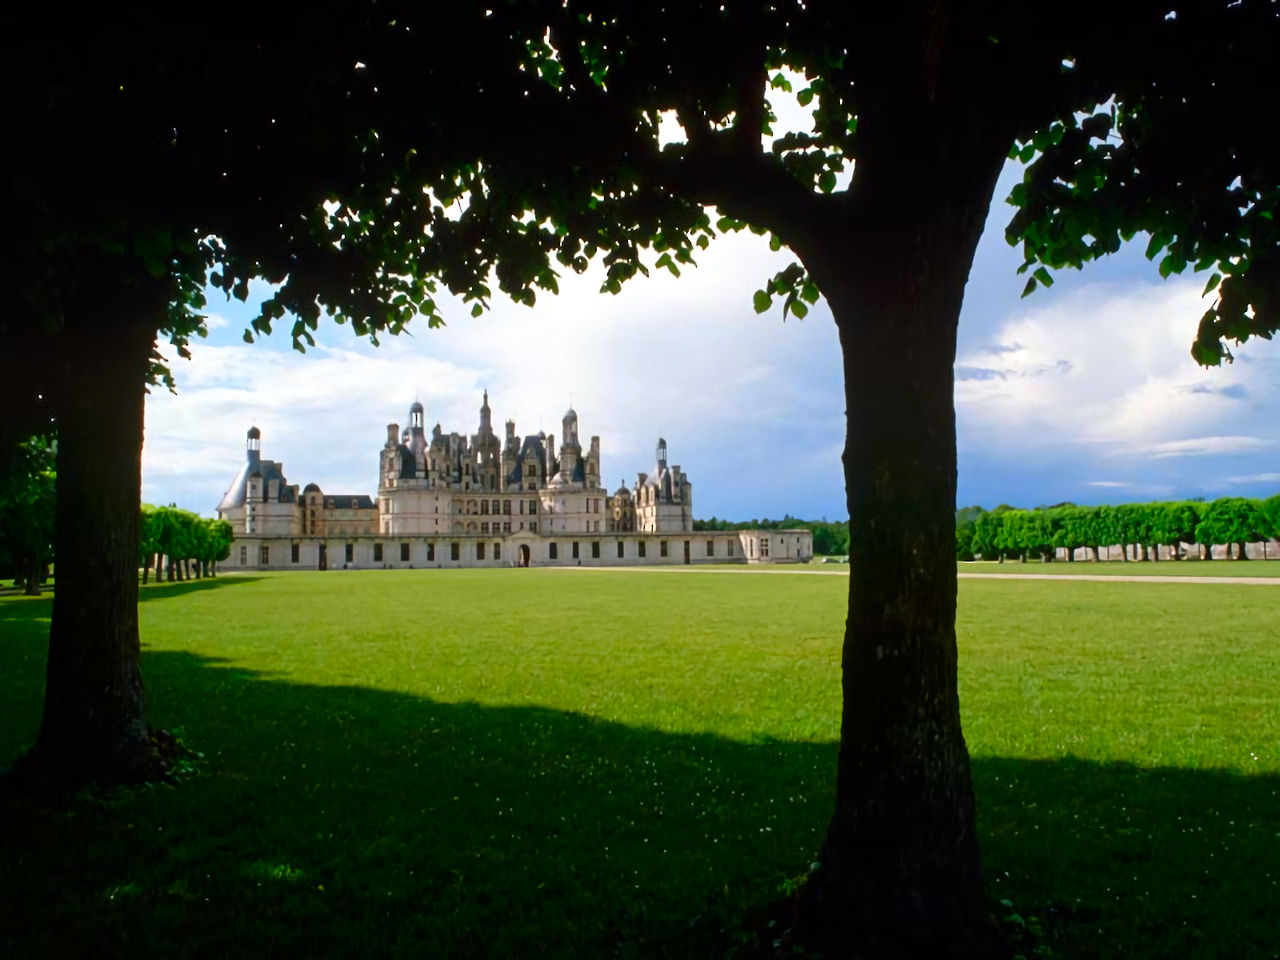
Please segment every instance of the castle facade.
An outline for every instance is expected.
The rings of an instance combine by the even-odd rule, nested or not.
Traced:
[[[224,569],[302,569],[553,565],[586,566],[711,563],[806,562],[813,556],[810,530],[703,532],[693,531],[692,484],[678,465],[668,466],[666,440],[658,439],[654,472],[638,474],[633,491],[623,483],[611,496],[601,482],[600,437],[591,436],[585,451],[579,438],[578,415],[571,407],[564,415],[559,450],[554,435],[540,433],[518,437],[515,422],[507,420],[502,440],[494,431],[486,391],[475,434],[444,433],[438,423],[427,436],[423,404],[414,402],[406,428],[390,423],[380,455],[377,501],[366,495],[326,494],[313,482],[300,491],[286,480],[281,463],[261,458],[261,434],[256,426],[248,431],[246,460],[217,508],[218,517],[232,523],[236,537]]]

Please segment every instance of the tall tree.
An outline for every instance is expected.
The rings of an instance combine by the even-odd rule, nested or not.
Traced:
[[[1229,356],[1221,338],[1240,340],[1274,331],[1276,162],[1259,131],[1258,97],[1273,102],[1267,52],[1278,34],[1271,3],[1132,4],[1077,3],[1070,18],[1003,1],[961,11],[950,3],[913,2],[882,6],[828,2],[615,4],[536,0],[488,6],[469,33],[487,93],[522,104],[519,116],[498,115],[455,167],[413,150],[443,123],[400,108],[394,96],[374,118],[386,176],[345,197],[332,225],[340,244],[383,233],[403,238],[405,254],[483,308],[492,282],[523,303],[555,287],[555,266],[581,270],[592,256],[603,256],[608,292],[652,266],[678,272],[717,231],[753,228],[798,258],[756,294],[756,305],[802,316],[821,293],[832,309],[843,353],[848,430],[844,457],[853,562],[843,660],[844,705],[835,808],[819,870],[807,887],[800,922],[819,941],[873,955],[916,949],[956,955],[985,942],[970,780],[956,693],[954,529],[955,451],[952,363],[963,291],[998,173],[1010,151],[1030,164],[1008,237],[1025,245],[1030,289],[1053,281],[1048,268],[1081,265],[1146,230],[1162,274],[1212,267],[1225,279],[1195,345],[1202,363]],[[413,75],[422,57],[361,56],[384,90],[427,89]],[[810,129],[781,130],[774,102],[791,88],[798,102],[813,109]],[[663,121],[678,123],[681,135],[664,144]]]
[[[57,574],[43,716],[36,744],[22,761],[20,775],[53,781],[145,778],[163,770],[145,722],[136,611],[143,398],[147,383],[172,382],[155,349],[158,334],[185,356],[189,338],[202,332],[203,289],[211,270],[243,301],[251,276],[288,281],[294,311],[314,322],[323,307],[347,319],[361,335],[396,330],[425,302],[426,286],[396,252],[367,243],[337,247],[325,233],[326,201],[343,182],[360,184],[374,139],[365,116],[379,93],[361,72],[356,39],[376,32],[389,39],[397,33],[371,4],[328,6],[322,18],[312,6],[293,2],[265,6],[234,1],[218,11],[224,22],[254,25],[229,39],[200,11],[177,7],[87,8],[71,22],[49,5],[8,5],[0,15],[0,26],[11,45],[0,72],[9,95],[0,100],[0,119],[14,146],[0,154],[0,195],[10,216],[0,255],[0,280],[10,296],[0,318],[0,405],[25,424],[57,423]],[[447,43],[447,11],[441,11],[437,69],[462,72]]]
[[[10,566],[22,582],[27,595],[38,596],[47,564],[52,558],[52,543],[54,531],[55,461],[54,444],[50,437],[38,436],[21,439],[7,438],[0,432],[0,565]]]

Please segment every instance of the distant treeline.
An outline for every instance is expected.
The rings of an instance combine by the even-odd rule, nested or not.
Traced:
[[[988,511],[978,505],[956,510],[956,555],[959,560],[1015,558],[1053,560],[1056,549],[1065,548],[1072,559],[1076,549],[1086,548],[1097,561],[1100,548],[1119,545],[1125,559],[1158,559],[1158,546],[1168,546],[1170,558],[1179,559],[1179,544],[1198,545],[1203,558],[1210,559],[1212,546],[1224,545],[1230,558],[1234,546],[1236,559],[1247,559],[1244,544],[1280,538],[1280,494],[1263,501],[1245,498],[1222,498],[1211,502],[1193,501],[1162,502],[1100,506],[1080,506],[1068,503],[1028,510],[1002,505]]]
[[[140,563],[143,573],[143,583],[147,582],[150,571],[154,568],[156,581],[164,581],[166,572],[169,581],[214,575],[217,562],[227,559],[234,536],[233,526],[227,521],[204,518],[172,505],[159,508],[144,504],[141,509]]]
[[[779,520],[766,519],[745,521],[732,521],[719,519],[714,516],[706,520],[693,520],[694,531],[722,531],[752,529],[809,529],[813,535],[813,550],[816,555],[846,555],[849,551],[849,530],[847,521],[833,522],[824,520],[810,521],[793,517],[788,514]]]

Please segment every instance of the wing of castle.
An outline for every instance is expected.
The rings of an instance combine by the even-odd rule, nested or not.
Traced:
[[[495,434],[486,390],[475,434],[444,433],[439,423],[427,434],[424,406],[413,402],[405,428],[389,423],[380,456],[377,500],[361,494],[326,494],[313,482],[300,491],[287,483],[281,463],[261,459],[261,433],[256,426],[248,432],[246,460],[218,507],[218,516],[232,523],[237,538],[225,567],[326,569],[331,567],[470,566],[549,564],[686,563],[808,560],[813,552],[809,530],[694,532],[691,483],[679,465],[668,466],[666,440],[658,439],[654,472],[638,474],[633,492],[623,483],[611,496],[602,484],[600,438],[592,435],[585,452],[579,438],[578,415],[571,407],[562,418],[559,448],[554,434],[517,435],[515,421],[507,420],[503,439]]]

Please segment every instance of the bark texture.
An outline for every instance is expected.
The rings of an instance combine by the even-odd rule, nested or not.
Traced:
[[[998,933],[985,915],[968,753],[962,735],[956,681],[956,574],[953,551],[957,462],[953,389],[956,332],[966,281],[1007,142],[975,143],[975,132],[938,130],[918,147],[919,167],[867,151],[859,158],[854,187],[865,201],[848,229],[822,238],[805,262],[818,278],[836,319],[843,353],[848,425],[844,462],[851,530],[849,608],[843,652],[843,709],[836,805],[818,870],[809,883],[798,921],[802,938],[817,937],[831,956],[886,957],[993,957],[1006,953]]]
[[[38,780],[62,783],[141,780],[163,772],[145,718],[137,615],[140,520],[140,456],[142,443],[144,390],[151,348],[166,302],[166,288],[158,282],[145,288],[120,285],[103,276],[86,286],[93,295],[91,310],[83,293],[77,308],[68,310],[58,354],[56,409],[59,430],[56,553],[58,587],[54,596],[43,718],[36,745],[19,767]]]

